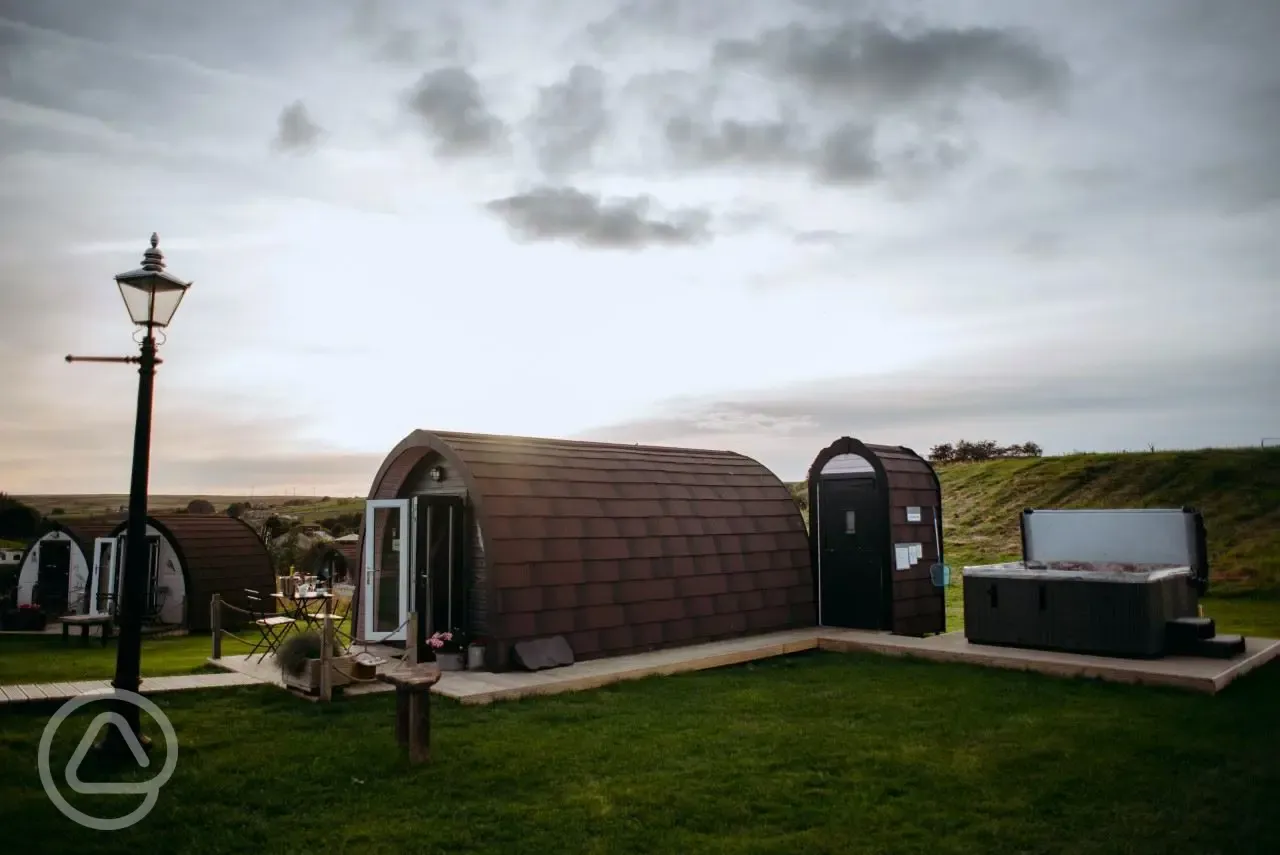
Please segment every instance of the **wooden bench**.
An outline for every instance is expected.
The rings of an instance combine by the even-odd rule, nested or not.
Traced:
[[[62,629],[62,637],[64,641],[68,639],[71,626],[75,625],[80,628],[80,636],[83,642],[87,643],[90,627],[97,625],[102,628],[101,634],[102,644],[105,647],[112,634],[113,620],[110,615],[102,614],[95,615],[72,615],[61,617]]]
[[[413,763],[424,763],[430,761],[430,689],[441,679],[441,672],[437,665],[424,663],[378,675],[379,679],[394,686],[396,690],[396,736],[399,746],[408,748],[409,760]]]

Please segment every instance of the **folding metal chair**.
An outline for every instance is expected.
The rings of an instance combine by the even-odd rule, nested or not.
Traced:
[[[276,615],[274,607],[274,598],[268,600],[256,591],[244,588],[247,606],[253,622],[262,631],[262,637],[246,656],[251,657],[261,648],[265,648],[257,661],[262,662],[267,656],[275,654],[296,621],[291,617]]]
[[[345,605],[332,606],[318,613],[311,615],[311,619],[322,625],[326,617],[330,619],[334,628],[335,638],[341,643],[344,650],[349,649],[354,640],[354,626],[346,626],[346,620],[350,614],[352,602],[352,598],[345,598]],[[331,603],[338,598],[334,593]]]

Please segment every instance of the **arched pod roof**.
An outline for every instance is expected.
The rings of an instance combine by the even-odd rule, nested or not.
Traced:
[[[417,465],[433,453],[462,480],[482,533],[487,567],[485,584],[496,622],[489,633],[508,640],[565,633],[580,656],[597,655],[813,623],[808,543],[803,519],[786,486],[762,464],[735,452],[418,430],[410,434],[388,454],[373,480],[370,499],[399,498]]]

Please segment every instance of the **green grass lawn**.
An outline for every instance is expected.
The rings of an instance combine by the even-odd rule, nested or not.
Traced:
[[[88,644],[83,644],[73,630],[72,638],[65,642],[58,636],[16,635],[0,635],[0,685],[110,679],[114,674],[118,638],[111,640],[105,649],[98,638],[90,638]],[[213,648],[208,634],[143,639],[141,666],[143,678],[220,670],[206,664]],[[251,646],[224,635],[222,649],[223,656],[243,655],[250,651]],[[251,642],[258,637],[256,628],[238,630],[238,636]],[[337,625],[345,630],[346,625],[343,621]]]
[[[8,635],[0,637],[0,684],[79,681],[112,678],[116,655],[116,640],[111,640],[105,649],[97,638],[91,638],[86,646],[74,635],[67,643],[57,636]],[[164,638],[144,639],[142,647],[142,673],[144,677],[194,673],[205,670],[205,663],[211,652],[211,640],[207,634]],[[249,648],[229,639],[224,639],[223,655],[247,654]]]
[[[1268,666],[1217,697],[866,655],[813,653],[712,672],[657,678],[581,693],[474,708],[435,700],[433,764],[410,768],[394,747],[392,698],[382,695],[314,705],[267,687],[156,696],[175,726],[181,746],[177,769],[151,814],[135,828],[107,834],[83,830],[58,814],[41,790],[35,767],[36,744],[51,708],[0,707],[0,827],[22,830],[22,852],[181,853],[667,853],[1146,853],[1271,853],[1280,839],[1280,814],[1272,804],[1280,786],[1280,728],[1269,726],[1280,703],[1280,666]],[[61,769],[96,711],[91,707],[65,725],[55,741],[54,769]],[[137,797],[69,795],[75,805],[119,816],[137,804]],[[103,772],[86,769],[84,780],[103,780]]]

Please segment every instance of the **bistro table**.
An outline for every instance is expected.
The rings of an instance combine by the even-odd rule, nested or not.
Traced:
[[[333,595],[330,591],[312,591],[303,593],[295,592],[289,594],[278,592],[274,595],[288,614],[299,624],[311,625],[316,623],[315,615],[326,611],[328,604],[332,601]]]

